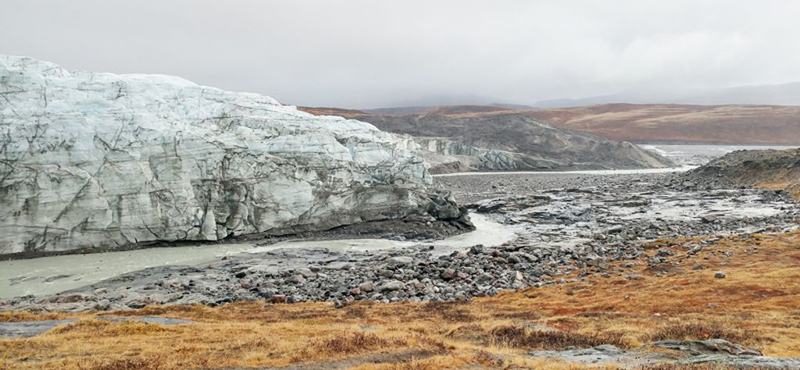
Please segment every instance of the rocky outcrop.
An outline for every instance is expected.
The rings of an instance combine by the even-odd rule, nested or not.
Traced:
[[[722,188],[743,186],[748,187],[756,187],[779,190],[785,190],[800,200],[800,149],[791,149],[789,150],[747,150],[732,152],[709,163],[685,174],[687,182],[715,188]]]
[[[373,124],[385,131],[413,136],[421,154],[431,163],[431,172],[438,173],[465,171],[545,171],[611,169],[660,168],[675,166],[670,160],[659,155],[642,149],[630,143],[608,140],[590,134],[552,126],[522,113],[507,112],[476,114],[440,114],[436,112],[401,116],[378,115],[355,111],[339,111],[330,109],[302,108],[307,111],[319,114],[341,113]]]
[[[422,222],[441,220],[464,224],[465,210],[457,206],[449,196],[434,189],[422,157],[404,148],[404,142],[363,122],[335,117],[315,117],[262,95],[230,92],[198,85],[176,77],[152,75],[121,75],[68,71],[56,65],[24,57],[0,56],[0,229],[0,254],[35,253],[122,248],[155,242],[210,241],[252,234],[280,235],[312,230],[323,230],[367,221],[414,219]]]

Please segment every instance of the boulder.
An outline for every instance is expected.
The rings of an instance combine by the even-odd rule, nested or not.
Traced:
[[[379,293],[380,292],[388,292],[402,290],[405,286],[403,282],[396,280],[392,280],[386,282],[378,288]]]
[[[360,284],[358,288],[361,291],[367,293],[373,292],[375,290],[375,286],[373,282],[365,282],[361,284]]]
[[[396,269],[401,267],[410,266],[414,261],[413,257],[404,256],[395,256],[397,257],[392,257],[387,260],[387,267],[391,269]]]

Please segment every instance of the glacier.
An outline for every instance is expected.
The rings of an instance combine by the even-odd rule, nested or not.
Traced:
[[[31,254],[120,249],[160,242],[191,241],[214,241],[246,235],[284,235],[373,221],[408,219],[469,224],[466,211],[433,185],[425,161],[413,151],[408,138],[382,132],[369,123],[329,116],[314,116],[260,94],[231,92],[204,86],[173,76],[134,74],[122,75],[67,70],[55,64],[26,57],[2,55],[0,63],[0,254]]]

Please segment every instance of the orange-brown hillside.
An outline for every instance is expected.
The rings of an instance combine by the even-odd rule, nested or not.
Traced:
[[[319,116],[338,116],[348,118],[352,118],[360,116],[366,115],[367,113],[358,110],[337,108],[327,107],[296,107],[300,110],[311,114]]]
[[[512,110],[551,124],[589,133],[613,140],[660,142],[690,142],[736,144],[800,144],[800,106],[736,105],[711,106],[663,104],[606,104],[580,107],[533,110]],[[508,113],[511,109],[492,106],[450,106],[413,110],[416,115],[470,116]],[[333,114],[365,119],[371,116],[392,114],[345,110],[334,111],[329,108],[300,108],[315,114]],[[399,108],[396,112],[411,112]],[[388,113],[393,110],[380,110]]]
[[[727,143],[730,144],[800,144],[800,106],[778,106],[732,105],[717,106],[608,104],[595,106],[528,111],[526,113],[536,118],[552,124],[588,132],[614,140],[639,141]]]

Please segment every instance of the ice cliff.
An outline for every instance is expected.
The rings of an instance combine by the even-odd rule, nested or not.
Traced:
[[[448,197],[435,190],[422,159],[398,139],[363,122],[335,117],[316,117],[262,95],[230,92],[203,86],[175,77],[156,75],[125,75],[68,71],[55,64],[24,57],[0,55],[0,254],[49,252],[120,248],[149,243],[198,240],[209,241],[249,234],[275,235],[326,229],[368,221],[412,218],[424,221],[460,219],[463,211]]]

